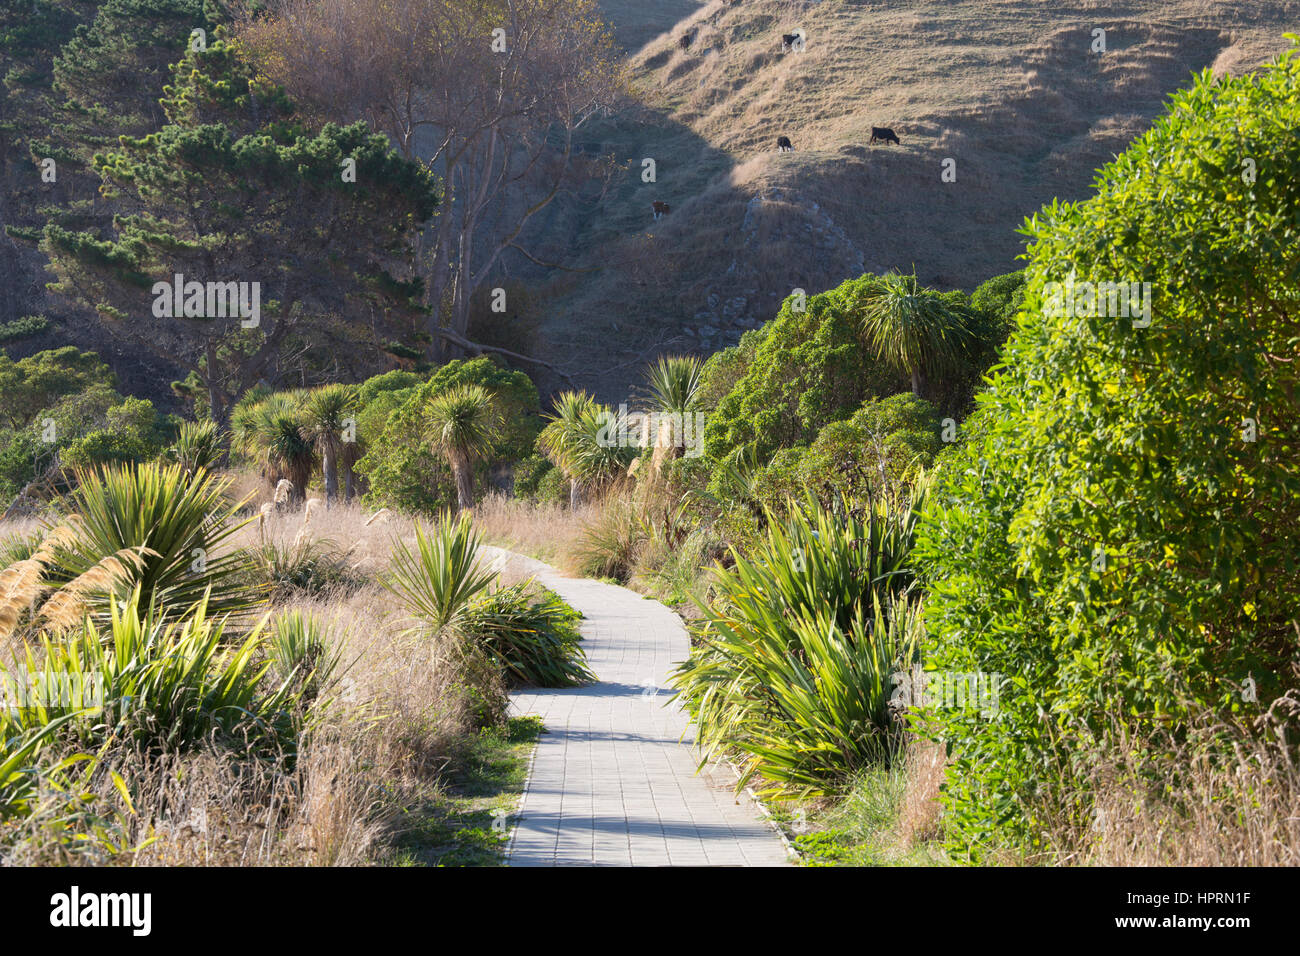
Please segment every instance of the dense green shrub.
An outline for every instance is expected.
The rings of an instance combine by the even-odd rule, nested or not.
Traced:
[[[1101,172],[1096,197],[1077,204],[1054,204],[1026,225],[1032,239],[1023,314],[977,417],[981,436],[944,462],[941,495],[917,546],[932,590],[927,610],[933,669],[1006,675],[995,717],[937,709],[932,727],[953,752],[944,799],[953,847],[976,854],[993,844],[1038,842],[1050,816],[1088,826],[1091,799],[1072,762],[1115,732],[1142,741],[1156,728],[1177,738],[1191,711],[1251,712],[1294,684],[1300,543],[1300,368],[1294,360],[1300,332],[1296,251],[1300,246],[1300,64],[1293,53],[1260,74],[1225,81],[1203,74],[1191,90],[1177,94],[1157,126]],[[1071,277],[1077,282],[1151,282],[1151,320],[1095,315],[1085,292],[1075,291],[1073,311],[1053,297]],[[1253,680],[1258,703],[1241,689]]]
[[[969,302],[971,308],[984,315],[1004,340],[1014,330],[1016,317],[1024,303],[1026,274],[1024,269],[993,277],[985,281],[971,294]]]
[[[486,357],[467,361],[455,360],[437,369],[425,383],[408,391],[392,392],[406,396],[402,404],[390,413],[381,432],[367,436],[367,451],[356,467],[370,482],[369,498],[378,504],[431,515],[456,504],[456,489],[446,459],[429,441],[428,406],[434,397],[460,385],[479,385],[490,392],[504,424],[493,443],[491,456],[475,465],[475,485],[482,490],[486,485],[485,479],[493,464],[515,462],[529,456],[541,426],[536,388],[524,373],[504,369]],[[373,402],[383,402],[384,391]]]
[[[0,351],[0,393],[5,399],[0,406],[0,416],[10,428],[21,428],[32,422],[38,414],[48,409],[61,398],[81,392],[98,385],[111,389],[114,384],[114,375],[94,352],[81,352],[71,345],[59,349],[44,351],[15,362]]]
[[[709,417],[705,430],[705,451],[711,460],[720,461],[742,449],[752,448],[764,462],[780,448],[813,441],[823,424],[849,417],[866,397],[900,391],[905,384],[901,376],[875,360],[864,346],[859,321],[862,301],[876,277],[864,276],[807,299],[805,311],[795,311],[796,299],[787,299],[775,319],[770,322],[745,371]],[[722,369],[716,364],[705,378],[707,387],[719,377]]]
[[[514,493],[516,497],[538,501],[560,501],[553,495],[547,498],[547,490],[560,488],[563,502],[568,500],[568,483],[562,474],[552,477],[557,470],[550,460],[540,453],[534,453],[516,464],[514,471]]]
[[[64,447],[61,453],[61,463],[67,468],[85,468],[113,462],[143,462],[158,456],[165,448],[172,429],[168,421],[156,411],[150,401],[127,396],[120,404],[106,409],[104,414],[105,426],[75,438]]]
[[[0,428],[0,496],[8,498],[56,462],[66,468],[83,468],[111,462],[143,462],[156,456],[165,446],[176,426],[176,420],[160,415],[149,400],[121,396],[111,386],[111,375],[94,354],[67,348],[43,352],[14,364],[0,352],[0,395],[4,396],[2,413],[12,427]]]
[[[468,629],[505,671],[511,684],[550,687],[574,686],[596,679],[587,667],[577,623],[582,616],[554,593],[544,588],[537,588],[530,581],[495,589],[472,605]]]
[[[881,399],[870,399],[847,420],[826,424],[810,447],[781,450],[755,479],[755,500],[781,513],[789,499],[800,500],[808,488],[827,506],[838,497],[858,502],[902,490],[931,465],[941,446],[942,426],[938,411],[931,403],[908,392]]]
[[[419,386],[425,381],[425,377],[413,372],[397,369],[369,378],[358,387],[357,397],[362,406],[367,405],[383,393],[402,391]]]
[[[0,343],[12,341],[37,335],[45,331],[49,327],[48,319],[42,315],[30,315],[8,322],[0,323]]]

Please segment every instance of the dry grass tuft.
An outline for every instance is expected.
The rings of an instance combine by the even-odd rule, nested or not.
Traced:
[[[1297,759],[1299,701],[1285,696],[1251,726],[1233,725],[1205,717],[1182,739],[1131,740],[1120,736],[1092,765],[1085,779],[1092,794],[1092,819],[1059,824],[1051,835],[1058,850],[1054,862],[1109,866],[1300,866],[1300,764]]]
[[[566,556],[572,553],[580,537],[583,524],[601,510],[600,504],[583,504],[575,511],[556,504],[530,502],[498,495],[487,496],[473,511],[473,525],[488,542],[522,553],[556,566],[564,566]]]
[[[943,745],[913,737],[908,743],[904,764],[905,783],[900,803],[897,827],[899,842],[905,847],[913,847],[937,839],[940,833],[941,806],[939,798],[947,761]]]

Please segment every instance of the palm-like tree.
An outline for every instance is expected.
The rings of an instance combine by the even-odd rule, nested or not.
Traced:
[[[186,475],[192,476],[201,469],[210,472],[214,470],[224,454],[221,430],[215,422],[209,421],[185,422],[181,424],[176,440],[168,450],[167,457],[180,465]]]
[[[647,368],[647,381],[652,409],[661,415],[673,416],[673,442],[670,446],[661,444],[664,429],[668,423],[662,420],[657,421],[657,433],[653,436],[654,444],[652,467],[657,475],[665,458],[674,459],[683,455],[685,437],[688,433],[687,416],[693,415],[700,405],[703,361],[697,356],[660,356],[656,364]]]
[[[313,443],[321,458],[325,497],[327,505],[338,496],[338,464],[344,446],[343,435],[348,419],[355,414],[357,407],[356,389],[346,385],[332,384],[315,389],[306,396],[301,408],[301,414],[304,436]]]
[[[889,273],[880,277],[865,297],[862,318],[863,331],[877,356],[896,369],[910,377],[912,393],[920,398],[926,374],[937,374],[958,366],[967,351],[970,334],[964,315],[948,306],[933,292],[921,287],[915,275]]]
[[[459,506],[462,510],[473,508],[473,464],[490,455],[500,426],[499,416],[492,395],[480,385],[461,385],[432,397],[426,410],[431,440],[435,448],[445,455],[454,475]]]
[[[612,439],[620,432],[616,414],[583,391],[569,391],[561,394],[556,400],[554,413],[538,438],[538,447],[570,480],[570,507],[577,507],[583,491],[602,485],[627,468],[636,450]]]
[[[251,411],[251,430],[247,439],[257,457],[261,460],[263,476],[274,486],[281,478],[289,480],[293,486],[293,496],[300,499],[304,496],[315,462],[315,447],[304,428],[299,407],[292,397],[278,393],[255,405]]]
[[[694,411],[699,407],[703,361],[697,356],[660,356],[656,364],[647,368],[647,383],[649,387],[651,403],[658,412],[683,414]]]

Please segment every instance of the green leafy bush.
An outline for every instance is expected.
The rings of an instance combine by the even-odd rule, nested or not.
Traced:
[[[932,729],[953,751],[944,798],[951,845],[974,856],[1007,842],[1031,847],[1043,839],[1048,817],[1088,824],[1091,797],[1073,759],[1119,734],[1132,741],[1179,731],[1201,707],[1225,716],[1262,707],[1293,684],[1300,554],[1300,367],[1293,360],[1300,329],[1295,251],[1300,245],[1300,66],[1294,50],[1269,70],[1232,80],[1202,75],[1192,89],[1174,95],[1166,117],[1100,174],[1095,198],[1075,204],[1054,204],[1029,221],[1030,253],[1023,313],[978,415],[981,436],[944,462],[940,492],[918,547],[932,595],[927,606],[931,668],[1005,675],[996,717],[936,710]],[[1075,283],[1150,282],[1150,320],[1089,307],[1087,292],[1078,290],[1068,311],[1058,285]],[[1258,705],[1241,692],[1248,678],[1257,684]]]
[[[588,670],[577,623],[581,616],[552,591],[523,582],[512,586],[498,588],[476,602],[470,611],[467,629],[503,667],[511,684],[547,687],[568,687],[595,680],[594,675]]]
[[[47,318],[42,315],[30,315],[5,323],[0,323],[0,343],[29,337],[40,334],[47,330],[49,323]]]
[[[780,448],[812,441],[825,423],[846,418],[869,396],[899,392],[906,383],[902,376],[874,359],[864,345],[860,325],[861,306],[876,280],[873,275],[847,281],[834,290],[807,298],[806,311],[794,311],[795,299],[786,300],[776,318],[772,320],[746,369],[707,420],[704,437],[705,453],[715,462],[723,461],[742,449],[751,448],[765,462]],[[715,364],[705,372],[704,392],[711,391],[722,370]]]
[[[932,404],[907,392],[882,399],[870,399],[847,420],[826,424],[810,447],[781,450],[755,479],[754,498],[773,511],[784,512],[788,500],[802,498],[805,488],[813,491],[826,506],[839,497],[856,502],[905,491],[931,465],[942,446],[940,413]]]

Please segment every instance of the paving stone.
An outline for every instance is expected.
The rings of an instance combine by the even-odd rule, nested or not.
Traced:
[[[579,688],[530,690],[512,695],[512,713],[540,715],[547,731],[539,740],[519,813],[509,861],[512,866],[596,865],[647,866],[788,865],[785,847],[750,799],[733,795],[735,778],[716,766],[698,774],[692,732],[683,709],[669,701],[668,673],[688,655],[689,639],[676,613],[627,589],[590,580],[567,578],[543,563],[491,547],[490,554],[556,592],[586,616],[581,625],[588,662],[599,682]]]

